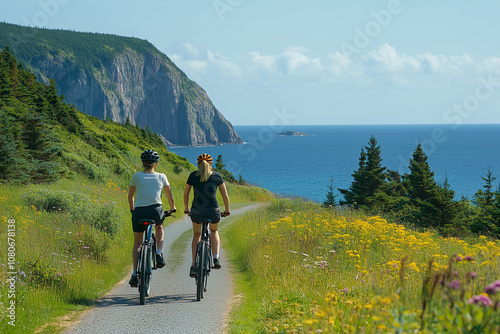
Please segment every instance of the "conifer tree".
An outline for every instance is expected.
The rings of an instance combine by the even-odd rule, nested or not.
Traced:
[[[409,202],[413,208],[412,219],[416,226],[425,227],[442,227],[451,225],[456,213],[456,203],[453,202],[454,193],[450,188],[446,177],[443,186],[439,186],[434,179],[434,173],[431,171],[427,161],[427,156],[423,151],[420,143],[419,143],[410,160],[410,173],[407,178],[408,180],[408,196]]]
[[[344,200],[341,204],[349,204],[368,209],[378,206],[376,195],[381,192],[386,179],[385,170],[386,168],[381,166],[381,151],[374,136],[372,136],[369,141],[369,145],[362,148],[358,164],[359,168],[352,175],[354,179],[349,189],[339,189],[340,193],[344,196]]]
[[[486,177],[481,177],[481,179],[486,182],[483,186],[484,191],[480,189],[474,196],[475,202],[480,208],[484,209],[493,205],[494,197],[495,193],[493,190],[494,187],[493,182],[497,179],[493,175],[490,167],[488,167],[488,172]]]
[[[333,174],[331,177],[330,183],[330,187],[329,185],[328,190],[325,201],[323,202],[323,206],[326,207],[331,207],[336,206],[336,199],[337,195],[334,194],[334,191],[335,187],[333,185]]]
[[[413,217],[413,221],[417,226],[426,227],[432,226],[436,224],[435,218],[437,214],[436,209],[432,204],[431,200],[435,195],[437,185],[434,179],[434,174],[431,170],[427,162],[427,157],[423,151],[420,143],[419,143],[410,160],[410,166],[409,164],[410,173],[408,176],[408,196],[410,204],[414,207]]]
[[[213,169],[222,175],[223,178],[227,181],[232,182],[236,182],[236,180],[233,175],[229,171],[225,169],[226,165],[223,162],[223,160],[222,155],[219,154],[216,160],[215,166]]]
[[[490,166],[486,177],[481,177],[485,183],[483,186],[484,192],[481,188],[474,196],[474,201],[479,211],[470,227],[471,231],[478,233],[491,233],[500,235],[500,222],[497,218],[497,214],[500,214],[500,211],[497,211],[500,207],[497,206],[500,199],[498,192],[493,192],[493,182],[497,179],[493,176]]]
[[[494,194],[494,200],[493,205],[491,209],[491,224],[493,228],[492,233],[496,238],[500,238],[500,184],[497,190]]]
[[[437,211],[436,222],[436,226],[441,233],[451,234],[455,234],[459,232],[454,224],[457,213],[458,204],[454,200],[454,192],[451,187],[446,176],[444,181],[442,185],[438,185],[436,192],[436,196],[432,200],[435,207]]]
[[[224,163],[223,165],[223,160],[222,155],[219,154],[216,160],[215,167],[214,169],[219,172],[223,170],[226,165]]]

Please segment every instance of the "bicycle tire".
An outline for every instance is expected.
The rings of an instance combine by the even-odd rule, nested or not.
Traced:
[[[140,305],[144,305],[145,301],[147,287],[146,284],[146,279],[147,275],[146,271],[147,265],[147,246],[146,248],[144,244],[141,248],[141,250],[139,262],[140,265],[139,270],[139,289],[140,301]]]
[[[205,243],[201,242],[199,246],[199,258],[197,272],[197,301],[200,301],[203,297],[204,288],[205,282],[205,269],[206,265],[205,264],[206,260],[205,251]]]
[[[152,273],[152,249],[150,244],[148,247],[147,256],[146,275],[146,296],[147,298],[150,294],[150,290],[151,286],[150,284]]]
[[[208,291],[207,290],[207,287],[208,277],[210,269],[210,254],[211,254],[208,243],[206,243],[204,244],[205,248],[205,260],[204,283],[204,292]]]
[[[156,255],[156,251],[157,247],[155,235],[153,233],[152,238],[152,269],[157,269]]]

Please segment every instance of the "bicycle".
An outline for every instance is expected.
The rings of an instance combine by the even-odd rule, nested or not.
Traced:
[[[138,261],[137,272],[138,282],[138,286],[140,305],[144,305],[145,299],[150,293],[150,282],[152,274],[152,270],[157,270],[156,255],[156,245],[155,228],[156,224],[153,219],[140,219],[139,224],[147,227],[146,231],[145,231]],[[166,216],[173,216],[169,213],[166,213]]]
[[[210,239],[211,233],[209,226],[211,220],[207,218],[201,218],[197,220],[202,226],[202,232],[200,240],[197,244],[194,266],[196,269],[196,274],[195,278],[197,289],[196,298],[198,302],[203,298],[203,294],[207,291],[207,285],[208,277],[210,272],[214,267],[213,258]],[[230,214],[222,214],[222,218],[227,216]]]

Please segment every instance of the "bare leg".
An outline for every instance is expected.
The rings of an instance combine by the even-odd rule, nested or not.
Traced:
[[[201,233],[202,225],[197,223],[192,222],[193,230],[192,249],[192,262],[191,266],[195,265],[194,264],[196,251],[197,245],[201,238]]]
[[[211,246],[213,255],[215,256],[215,254],[219,254],[220,246],[220,240],[219,235],[217,230],[212,230],[211,233]]]
[[[164,233],[163,224],[161,225],[155,225],[156,239],[157,249],[162,249],[163,245],[164,237]]]
[[[134,232],[134,244],[132,253],[133,259],[133,269],[136,270],[137,270],[138,260],[141,247],[143,239],[143,232]]]
[[[197,243],[200,241],[201,237],[201,233],[194,233],[192,241],[192,262],[191,266],[195,265],[194,264],[196,251],[197,247]]]

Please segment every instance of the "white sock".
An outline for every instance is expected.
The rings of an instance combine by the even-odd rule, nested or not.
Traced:
[[[219,254],[215,254],[214,257],[215,259],[219,259]]]
[[[156,253],[159,254],[161,254],[162,250],[161,249],[157,249]]]

